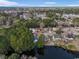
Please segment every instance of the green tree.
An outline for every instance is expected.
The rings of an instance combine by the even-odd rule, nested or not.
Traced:
[[[20,59],[20,56],[18,54],[14,53],[12,55],[7,58],[10,59]]]
[[[9,47],[9,45],[8,41],[4,36],[0,36],[0,54],[6,54]]]
[[[44,35],[40,34],[38,38],[39,38],[38,43],[37,41],[37,46],[38,48],[42,48],[44,45]]]
[[[40,21],[35,19],[31,19],[31,20],[24,21],[24,22],[28,28],[34,28],[39,27],[39,23]],[[34,21],[33,22],[33,20],[34,20]]]
[[[72,19],[74,20],[72,21],[74,25],[79,25],[79,18],[74,18],[76,19]]]
[[[9,28],[7,32],[8,32],[7,37],[9,40],[11,46],[15,51],[15,52],[19,53],[23,53],[21,52],[33,49],[34,45],[33,39],[34,37],[31,31],[27,28],[26,27],[22,22],[19,22],[19,24],[18,22],[16,26],[15,24],[12,28]]]
[[[52,27],[57,26],[57,24],[54,19],[44,19],[43,22],[46,28],[47,27]]]

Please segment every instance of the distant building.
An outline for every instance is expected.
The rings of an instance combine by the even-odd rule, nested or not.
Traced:
[[[31,14],[26,12],[26,13],[21,14],[20,16],[21,20],[22,18],[26,20],[31,18],[33,16]]]
[[[66,19],[70,19],[79,18],[79,14],[63,14],[62,17]]]
[[[46,18],[46,13],[34,13],[35,17],[37,18],[46,19],[47,17]]]

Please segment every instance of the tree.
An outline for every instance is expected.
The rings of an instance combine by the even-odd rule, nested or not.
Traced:
[[[9,45],[8,41],[4,36],[0,36],[0,53],[2,54],[6,54],[9,47]]]
[[[47,27],[52,27],[57,26],[57,24],[55,20],[53,19],[44,19],[43,22],[46,28]]]
[[[35,28],[40,26],[39,23],[40,21],[35,19],[31,19],[31,20],[24,21],[24,22],[28,28]],[[34,21],[33,22],[33,20],[34,20]]]
[[[40,34],[38,38],[39,38],[38,43],[37,41],[37,46],[38,48],[42,48],[44,45],[44,41],[43,43],[44,39],[44,35]]]
[[[7,58],[10,59],[20,59],[20,56],[18,54],[14,53],[12,55]]]
[[[11,46],[15,51],[15,52],[19,53],[23,53],[21,52],[33,49],[34,45],[33,39],[34,39],[32,32],[27,28],[26,27],[22,22],[20,22],[18,23],[12,27],[8,29],[7,33],[8,31],[7,37],[9,40]]]
[[[76,19],[73,19],[72,23],[75,25],[78,25],[79,27],[79,18],[74,18]]]

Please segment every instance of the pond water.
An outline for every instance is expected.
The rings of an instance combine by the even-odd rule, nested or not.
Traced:
[[[28,56],[36,57],[34,59],[36,58],[37,59],[75,59],[75,58],[74,54],[72,54],[68,52],[66,52],[68,51],[64,49],[56,46],[44,46],[44,48],[39,48],[41,49],[36,48],[30,51],[24,52],[20,55],[21,57],[24,53],[26,55],[24,56],[30,57]],[[4,59],[2,55],[2,58],[0,55],[0,59]],[[79,55],[78,53],[76,56]],[[32,59],[34,58],[30,58]]]
[[[36,55],[37,59],[74,59],[73,55],[68,53],[66,52],[68,51],[63,50],[65,49],[54,47],[50,46],[46,46],[46,48],[45,46],[43,51],[42,49],[42,55],[40,54],[41,55],[38,54]]]

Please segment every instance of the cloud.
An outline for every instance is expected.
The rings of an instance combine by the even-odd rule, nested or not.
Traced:
[[[74,7],[79,6],[79,4],[70,4],[72,5],[68,5],[66,6]]]
[[[45,2],[44,4],[50,5],[55,4],[57,3],[55,2]]]
[[[5,0],[0,0],[0,6],[19,6],[23,7],[21,6],[26,7],[24,6],[29,7],[45,7],[52,6],[57,3],[55,2],[44,2],[43,4],[39,5],[34,5],[24,4],[20,4],[16,2]]]
[[[0,0],[0,6],[13,6],[18,5],[18,3],[6,0]]]
[[[16,7],[20,6],[23,7],[21,6],[26,7],[51,7],[55,5],[57,3],[55,2],[45,2],[42,4],[37,5],[27,4],[20,4],[17,2],[5,0],[0,0],[0,6],[18,6]]]
[[[55,5],[53,5],[38,5],[38,7],[51,7]]]
[[[50,7],[55,6],[56,2],[45,2],[42,4],[36,6],[40,7]]]
[[[16,2],[8,0],[0,0],[0,6],[18,6],[16,7],[20,6],[23,7],[21,6],[28,7],[46,7],[59,6],[67,6],[72,7],[79,6],[79,3],[78,5],[79,1],[77,1],[75,2],[74,3],[77,3],[75,4],[73,4],[73,2],[72,2],[69,3],[71,4],[63,4],[65,5],[61,4],[57,4],[58,2],[53,1],[49,2],[51,1],[43,2],[43,3],[38,5],[37,3],[37,5],[33,4],[21,4],[18,2]]]

